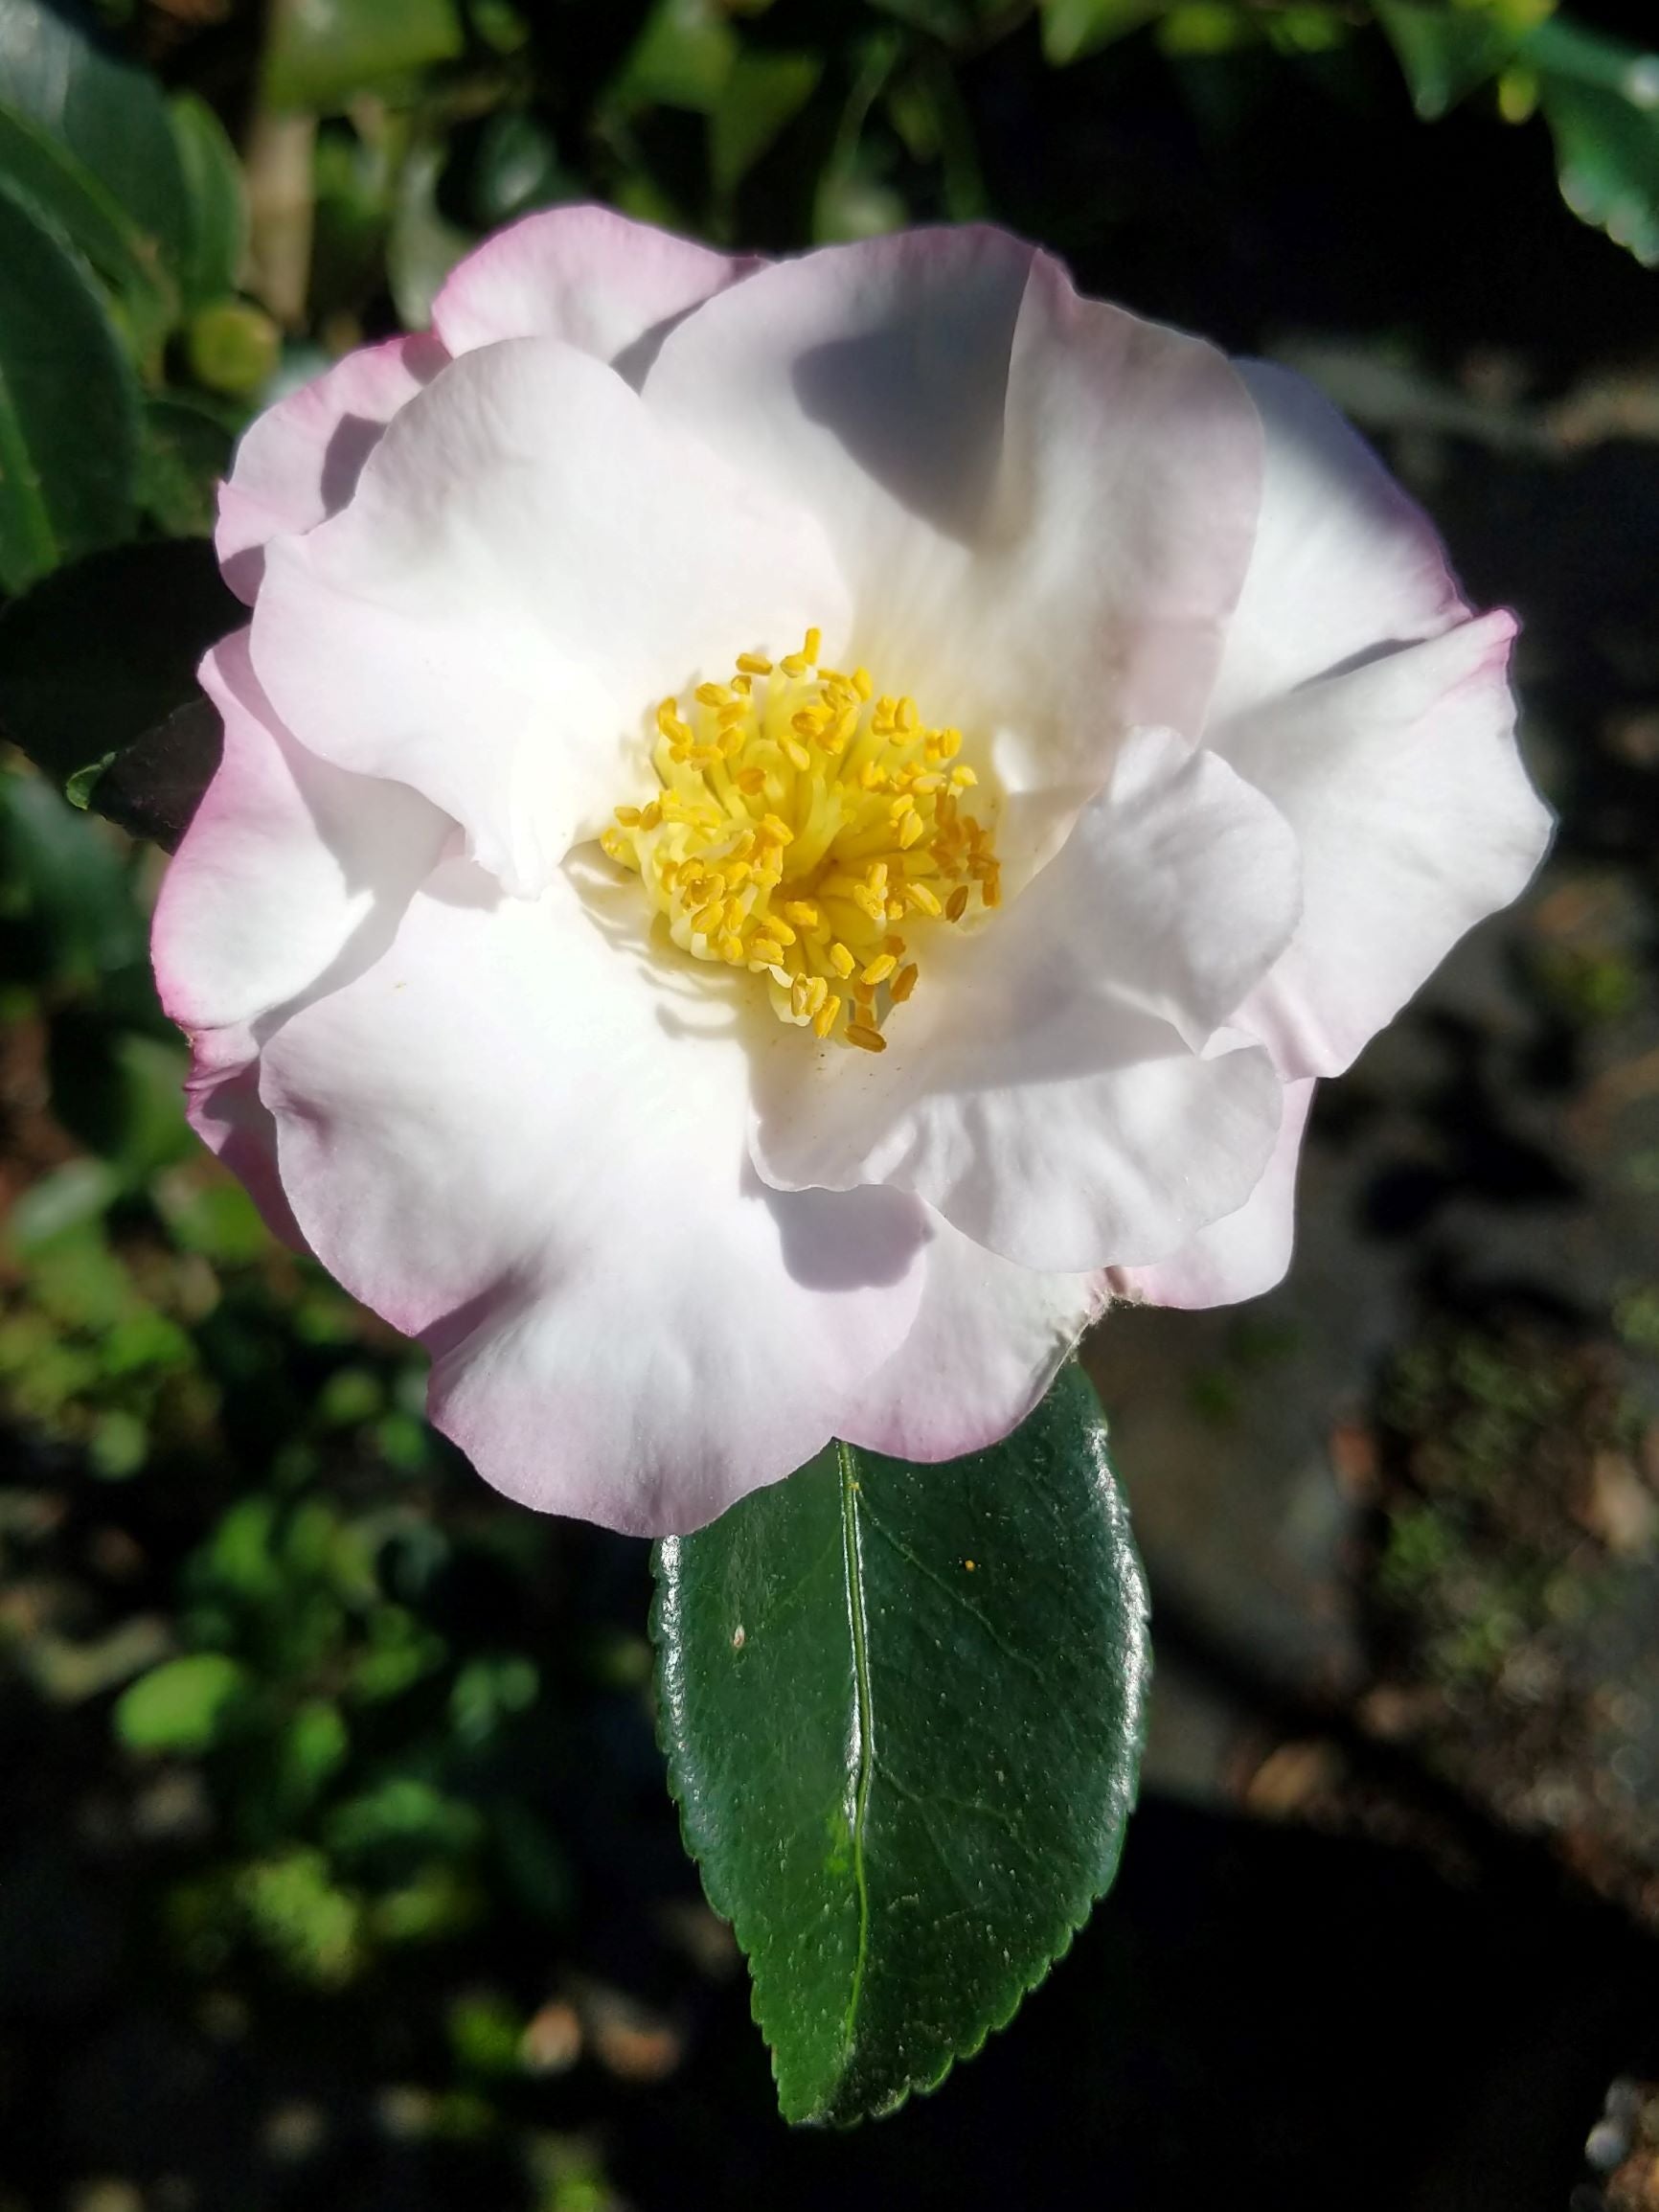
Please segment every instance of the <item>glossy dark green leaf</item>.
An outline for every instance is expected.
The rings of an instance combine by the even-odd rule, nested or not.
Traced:
[[[712,175],[717,193],[731,194],[809,100],[822,75],[823,59],[816,54],[755,52],[740,54],[730,73],[710,117],[710,155]]]
[[[121,315],[140,359],[154,357],[173,315],[172,290],[162,279],[149,240],[96,176],[57,137],[0,99],[0,177],[7,189],[80,253],[115,294]]]
[[[170,123],[186,190],[187,226],[180,271],[185,306],[194,308],[232,292],[239,284],[247,248],[248,212],[245,185],[234,148],[216,113],[198,97],[188,93],[175,96],[170,106]]]
[[[60,785],[112,754],[117,756],[82,797],[103,811],[106,781],[123,769],[125,748],[156,733],[121,787],[129,809],[140,801],[133,778],[146,764],[153,778],[165,772],[173,785],[171,820],[183,800],[177,779],[205,761],[204,733],[216,732],[216,719],[197,714],[183,726],[169,723],[176,710],[195,708],[200,697],[195,670],[205,649],[245,621],[245,610],[221,583],[211,546],[200,539],[121,547],[84,560],[48,580],[0,614],[0,731]]]
[[[845,2122],[891,2109],[976,2050],[1049,1970],[1112,1881],[1135,1790],[1148,1664],[1145,1589],[1091,1386],[1072,1366],[1018,1433],[998,1448],[943,1467],[914,1467],[841,1446],[696,1535],[659,1545],[654,1613],[662,1730],[684,1833],[715,1908],[731,1921],[752,1968],[755,2015],[772,2047],[781,2108],[787,2119]]]
[[[57,140],[98,181],[142,234],[158,261],[176,270],[185,253],[190,222],[187,192],[165,98],[153,78],[107,45],[89,11],[63,0],[0,0],[0,83],[6,102]]]
[[[1555,140],[1561,193],[1569,207],[1648,265],[1659,264],[1659,55],[1646,54],[1566,22],[1545,24],[1529,44],[1526,58],[1537,74],[1540,102]]]
[[[137,381],[98,289],[81,261],[24,204],[0,186],[0,589],[19,592],[60,561],[127,536],[135,519],[133,492],[140,401]]]

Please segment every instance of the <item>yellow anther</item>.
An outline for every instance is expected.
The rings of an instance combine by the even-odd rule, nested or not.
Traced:
[[[885,893],[888,879],[888,867],[885,860],[875,860],[871,863],[867,871],[865,879],[869,889],[878,896]]]
[[[627,847],[616,828],[608,826],[601,832],[600,842],[602,850],[613,859],[625,860],[627,856]]]
[[[717,707],[730,700],[731,695],[728,686],[711,681],[697,685],[693,695],[698,703],[710,707]]]
[[[759,795],[765,787],[765,771],[758,766],[748,766],[739,770],[734,779],[739,789],[750,796]]]
[[[841,1015],[843,1001],[840,996],[831,994],[826,997],[812,1020],[813,1031],[821,1038],[827,1038]]]
[[[761,654],[745,652],[738,654],[736,665],[740,673],[751,676],[765,676],[772,673],[773,663]]]
[[[865,762],[860,771],[860,783],[865,790],[875,790],[886,787],[890,781],[888,771],[873,760]]]
[[[920,721],[919,710],[914,699],[906,696],[898,700],[896,718],[898,727],[907,734],[918,728]]]
[[[1001,901],[1000,870],[994,868],[984,879],[981,887],[983,903],[989,909],[994,909],[1000,906]]]
[[[798,677],[807,673],[809,664],[804,654],[792,653],[783,657],[780,665],[784,673],[793,677]]]
[[[909,999],[916,987],[919,975],[919,968],[914,962],[900,969],[891,981],[889,987],[890,999],[895,1004],[901,1004]]]
[[[750,940],[749,954],[751,959],[760,961],[768,966],[781,965],[784,957],[784,946],[769,935],[758,934]]]
[[[798,975],[792,981],[790,988],[790,1002],[792,1015],[799,1020],[807,1017],[810,982],[805,975]]]
[[[804,658],[809,663],[816,663],[822,649],[822,630],[815,626],[807,629],[803,650]]]
[[[933,918],[938,918],[943,910],[937,896],[927,884],[919,880],[906,881],[904,889],[904,902],[907,908],[912,908]]]
[[[871,699],[874,688],[873,680],[869,671],[860,665],[853,673],[852,679],[852,687],[861,701],[867,702]]]
[[[637,827],[641,820],[641,810],[631,806],[617,806],[614,810],[615,822],[625,827]]]
[[[898,841],[900,848],[907,851],[913,849],[926,833],[927,826],[925,818],[920,813],[914,811],[905,817],[898,830]]]
[[[906,815],[915,813],[915,799],[907,792],[891,803],[888,811],[890,820],[896,824],[901,822]]]
[[[640,813],[640,827],[647,832],[652,832],[660,827],[664,818],[662,806],[657,801],[651,801]]]
[[[720,956],[729,964],[736,965],[745,961],[746,955],[743,941],[736,932],[728,932],[720,938],[718,946]]]
[[[846,1033],[848,1041],[865,1051],[877,1054],[886,1050],[886,1040],[878,1031],[862,1023],[854,1021],[849,1023]]]
[[[820,973],[809,978],[807,1004],[807,1015],[814,1016],[821,1011],[829,996],[828,980]]]
[[[898,965],[897,959],[893,954],[884,952],[873,961],[861,971],[860,980],[861,984],[874,987],[882,983],[893,973]]]
[[[904,919],[906,908],[903,896],[890,896],[886,905],[886,919],[891,922],[898,922]]]
[[[969,897],[969,891],[967,885],[959,885],[951,894],[946,903],[945,910],[947,918],[952,923],[960,921],[966,911]]]
[[[977,775],[971,766],[965,764],[958,765],[951,770],[951,783],[959,790],[977,787],[978,781]]]
[[[809,901],[794,901],[785,903],[783,910],[789,921],[805,930],[813,931],[820,927],[822,919],[820,909]]]
[[[760,831],[780,845],[785,846],[793,842],[795,832],[775,814],[769,812],[761,819]]]
[[[793,738],[785,737],[780,740],[783,751],[794,768],[801,773],[808,772],[813,765],[810,753]]]
[[[719,929],[724,918],[724,902],[716,899],[692,917],[692,926],[693,933],[712,939]]]
[[[778,916],[769,914],[764,918],[767,933],[784,946],[791,946],[798,942],[796,931]]]
[[[846,978],[852,974],[857,964],[855,958],[843,942],[835,941],[829,948],[828,958],[839,976]]]

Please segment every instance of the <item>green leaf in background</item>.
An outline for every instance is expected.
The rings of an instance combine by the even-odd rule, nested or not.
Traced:
[[[90,14],[68,0],[0,0],[0,86],[7,105],[26,115],[68,150],[101,183],[111,199],[141,231],[153,257],[176,270],[185,262],[191,231],[190,202],[166,100],[153,77],[109,50]]]
[[[95,556],[50,579],[0,613],[0,731],[61,786],[80,770],[124,751],[179,709],[200,700],[195,670],[205,649],[245,621],[245,611],[222,584],[210,545],[196,538],[122,547]]]
[[[1061,66],[1100,48],[1151,21],[1164,11],[1166,0],[1041,0],[1043,52],[1049,62]]]
[[[446,154],[441,142],[420,144],[411,150],[398,180],[397,203],[386,249],[387,276],[398,315],[405,329],[419,331],[429,327],[433,301],[450,271],[476,241],[474,235],[450,220],[439,207],[438,191]]]
[[[187,398],[171,395],[146,401],[138,482],[139,504],[167,535],[176,536],[210,536],[216,523],[217,481],[227,472],[234,436],[224,421],[209,407]]]
[[[773,2049],[781,2109],[787,2119],[845,2122],[892,2109],[973,2052],[1045,1975],[1113,1879],[1135,1790],[1148,1664],[1144,1586],[1091,1385],[1071,1366],[1025,1425],[1002,1446],[946,1466],[915,1467],[840,1446],[691,1538],[665,1539],[654,1560],[661,1725],[684,1833],[715,1909],[730,1920],[752,1967],[755,2015]]]
[[[612,88],[612,96],[624,110],[653,103],[712,115],[718,104],[739,53],[739,41],[724,9],[714,0],[659,0],[627,56]]]
[[[229,1711],[248,1688],[248,1674],[239,1661],[223,1653],[201,1653],[170,1660],[145,1674],[123,1693],[114,1709],[114,1725],[122,1741],[132,1750],[148,1753],[199,1753],[213,1746]]]
[[[810,99],[823,72],[823,57],[808,53],[774,53],[756,50],[740,54],[732,69],[710,116],[711,169],[716,193],[728,196]]]
[[[0,182],[79,252],[116,294],[120,314],[141,357],[153,359],[170,324],[174,307],[170,291],[161,279],[151,243],[100,181],[60,142],[28,117],[0,103]]]
[[[236,152],[216,113],[194,94],[175,95],[169,111],[187,198],[188,218],[181,274],[185,306],[195,308],[233,292],[240,280],[248,240],[248,211],[245,186]]]
[[[1500,74],[1552,10],[1555,0],[1487,0],[1487,4],[1448,6],[1443,0],[1374,0],[1375,17],[1395,49],[1420,118],[1436,121],[1471,91]]]
[[[124,538],[133,528],[140,398],[135,376],[96,286],[83,266],[24,204],[0,186],[0,590],[19,592],[63,560]]]
[[[1524,58],[1536,79],[1540,103],[1554,137],[1562,195],[1576,216],[1601,228],[1646,265],[1659,264],[1659,54],[1642,51],[1558,18],[1543,26],[1528,45]]]
[[[265,61],[264,95],[271,106],[321,113],[339,112],[354,96],[460,56],[465,38],[455,0],[281,0],[271,11],[271,34]]]

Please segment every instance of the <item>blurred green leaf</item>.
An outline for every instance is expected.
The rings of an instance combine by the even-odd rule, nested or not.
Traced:
[[[139,1752],[196,1754],[209,1749],[217,1740],[230,1713],[249,1688],[249,1676],[238,1660],[219,1653],[200,1653],[167,1661],[131,1683],[117,1701],[113,1716],[115,1730],[128,1748]]]
[[[754,1974],[754,2013],[772,2047],[781,2109],[787,2119],[846,2121],[892,2109],[976,2050],[1045,1974],[1113,1879],[1135,1790],[1148,1661],[1145,1592],[1092,1388],[1075,1366],[1006,1444],[944,1467],[917,1468],[840,1445],[690,1538],[663,1540],[656,1552],[659,1714],[684,1835],[715,1909],[732,1922]]]
[[[50,785],[24,769],[0,774],[0,844],[10,876],[23,886],[48,946],[54,980],[86,985],[145,959],[146,926],[133,896],[128,859],[107,829],[72,810]]]
[[[1061,66],[1137,30],[1163,11],[1167,0],[1041,0],[1043,54],[1050,62]]]
[[[151,76],[112,50],[89,11],[68,0],[0,0],[0,84],[8,106],[26,115],[56,139],[99,180],[115,205],[141,231],[157,272],[182,268],[190,252],[191,220],[187,189],[165,97]]]
[[[214,110],[193,93],[182,93],[171,99],[169,113],[186,191],[188,218],[181,272],[185,307],[194,308],[234,291],[239,284],[248,241],[248,209],[245,183],[234,147]]]
[[[574,182],[562,169],[553,133],[535,118],[514,109],[489,117],[481,137],[472,173],[471,210],[482,229],[491,229],[535,208],[577,195]]]
[[[126,546],[96,555],[52,577],[0,614],[0,730],[60,786],[79,769],[124,749],[161,724],[174,709],[201,701],[195,670],[205,649],[245,620],[245,610],[221,582],[211,546],[196,539]],[[92,803],[102,809],[109,768],[93,788]],[[0,315],[0,357],[7,338]]]
[[[146,402],[137,490],[141,506],[168,536],[210,537],[215,525],[217,483],[227,470],[234,438],[218,416],[186,398],[151,398]],[[71,792],[77,804],[89,804],[94,787],[90,784],[83,792]],[[113,754],[100,764],[108,765]]]
[[[266,384],[277,367],[282,348],[281,332],[272,317],[251,301],[224,297],[203,307],[191,318],[186,334],[186,348],[191,373],[207,391],[249,399]]]
[[[75,247],[115,292],[120,315],[141,363],[153,359],[171,320],[174,305],[170,288],[161,281],[151,244],[98,178],[58,140],[32,119],[0,102],[0,182]]]
[[[658,0],[645,27],[629,52],[612,88],[613,97],[625,109],[652,103],[712,115],[716,109],[740,51],[739,37],[718,0]]]
[[[1436,121],[1473,89],[1494,78],[1511,61],[1548,11],[1554,0],[1497,0],[1481,7],[1444,5],[1443,0],[1373,0],[1376,18],[1397,53],[1420,117]]]
[[[23,203],[0,188],[0,589],[20,593],[61,561],[125,537],[132,528],[140,399],[136,378],[97,287],[83,265]]]
[[[415,147],[403,167],[386,256],[387,275],[399,318],[407,330],[423,330],[430,325],[432,304],[446,276],[476,241],[474,235],[454,223],[439,209],[438,188],[445,161],[444,146],[435,142]]]
[[[184,1118],[183,1088],[189,1059],[182,1044],[115,1027],[97,1010],[76,1005],[57,1010],[51,1022],[48,1063],[54,1111],[69,1134],[115,1167],[130,1186],[141,1186],[154,1171],[189,1154],[194,1143]]]
[[[823,57],[812,53],[779,53],[756,50],[741,53],[733,66],[712,108],[710,123],[711,168],[716,194],[730,194],[812,96],[823,72]]]
[[[272,35],[266,57],[263,89],[266,100],[275,107],[328,113],[340,111],[355,95],[417,74],[434,64],[456,58],[464,50],[463,27],[454,0],[294,0],[272,10]]]
[[[1659,264],[1659,54],[1644,53],[1563,20],[1545,24],[1528,43],[1525,58],[1537,80],[1539,101],[1555,140],[1561,193],[1569,207],[1648,265]]]

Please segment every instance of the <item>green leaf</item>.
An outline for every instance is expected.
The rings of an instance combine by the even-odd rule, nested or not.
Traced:
[[[716,193],[729,195],[809,100],[823,72],[822,57],[807,53],[775,53],[756,51],[739,55],[712,111],[710,122],[711,171]]]
[[[405,328],[419,331],[429,326],[433,302],[446,276],[476,241],[474,235],[449,220],[439,205],[438,189],[446,158],[443,145],[428,143],[413,148],[403,167],[386,256],[387,276],[398,313]]]
[[[203,1653],[169,1660],[143,1676],[124,1692],[113,1710],[116,1732],[129,1749],[148,1753],[198,1753],[211,1747],[219,1735],[228,1713],[249,1685],[245,1668],[224,1653]]]
[[[184,260],[190,232],[189,200],[165,98],[152,77],[110,49],[87,11],[64,0],[0,0],[0,80],[8,105],[29,117],[78,159],[144,235],[148,252],[175,270]]]
[[[1471,91],[1497,75],[1511,60],[1535,29],[1542,11],[1525,1],[1504,0],[1480,8],[1444,6],[1443,0],[1374,0],[1376,19],[1396,51],[1420,118],[1436,121]]]
[[[187,225],[181,273],[185,306],[194,308],[232,292],[238,287],[247,248],[249,215],[243,175],[231,141],[214,110],[193,93],[177,94],[170,104],[170,119],[186,191]]]
[[[205,649],[245,621],[245,611],[220,582],[211,546],[199,539],[125,546],[94,556],[48,580],[0,614],[0,731],[60,785],[110,753],[118,757],[93,784],[89,802],[105,811],[107,784],[124,765],[119,757],[137,741],[159,728],[176,709],[198,707],[197,665]],[[184,761],[199,762],[217,722],[195,718],[164,747],[165,764],[175,776]],[[129,805],[143,800],[129,776],[125,790]]]
[[[134,525],[133,495],[140,398],[137,382],[95,284],[82,264],[23,203],[0,187],[0,589],[18,593],[60,561],[126,536]]]
[[[770,2044],[784,2118],[843,2122],[892,2109],[974,2051],[1045,1975],[1113,1879],[1135,1788],[1148,1663],[1144,1585],[1090,1384],[1071,1366],[1021,1430],[1000,1447],[943,1467],[914,1467],[840,1445],[691,1538],[664,1539],[655,1556],[660,1714],[672,1790],[713,1907],[731,1921],[753,1970],[755,2014]]]
[[[1053,64],[1063,65],[1138,30],[1163,11],[1165,0],[1042,0],[1042,41],[1045,57]]]
[[[612,88],[613,97],[624,109],[654,103],[713,115],[719,103],[740,51],[738,36],[717,0],[659,0],[626,57]]]
[[[228,470],[233,436],[216,414],[176,396],[149,399],[146,404],[137,492],[144,511],[170,536],[211,536],[215,525],[216,483]]]
[[[413,76],[433,64],[457,57],[464,49],[463,30],[454,0],[305,0],[305,4],[273,10],[273,35],[266,57],[263,94],[272,106],[324,113],[340,111],[357,94]]]
[[[151,243],[94,174],[43,127],[0,101],[0,182],[80,252],[115,293],[121,315],[139,355],[148,359],[157,352],[174,312],[171,291],[159,275]]]
[[[1543,25],[1529,42],[1525,59],[1538,80],[1540,102],[1555,139],[1561,193],[1575,214],[1601,228],[1648,266],[1659,263],[1659,54],[1645,53],[1570,22],[1555,21]]]

